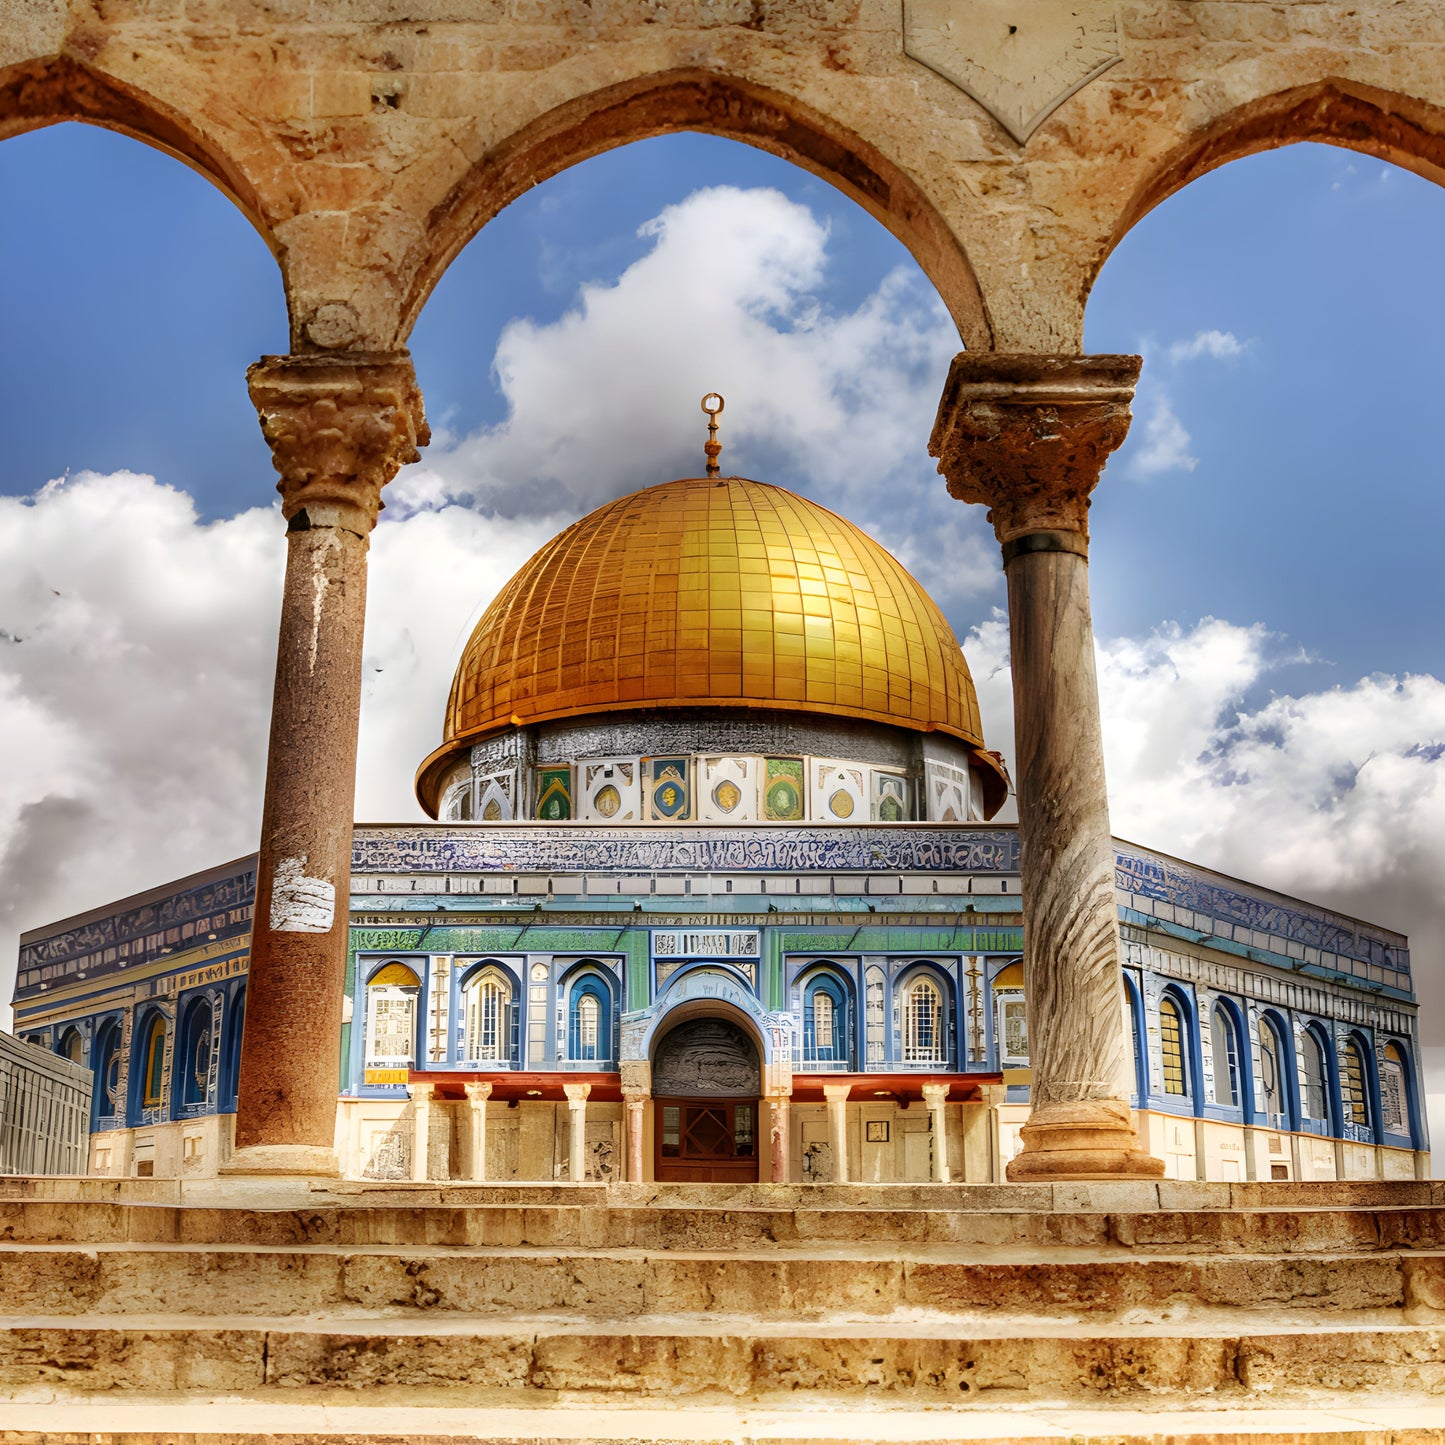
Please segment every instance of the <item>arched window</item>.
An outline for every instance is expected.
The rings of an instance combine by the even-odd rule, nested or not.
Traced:
[[[1388,1043],[1384,1049],[1380,1065],[1382,1127],[1385,1131],[1398,1136],[1411,1135],[1407,1068],[1404,1053],[1396,1043]]]
[[[1260,1020],[1258,1032],[1260,1051],[1260,1080],[1267,1122],[1274,1128],[1289,1128],[1289,1097],[1285,1071],[1287,1058],[1282,1036],[1273,1020],[1267,1017]]]
[[[205,1104],[210,1100],[212,1056],[215,1044],[212,1029],[212,1006],[208,999],[194,1001],[186,1013],[180,1034],[181,1048],[178,1057],[180,1102],[184,1106]]]
[[[851,1039],[852,1031],[850,995],[843,981],[826,971],[812,976],[804,985],[803,1006],[803,1030],[804,1062],[849,1067],[852,1059]]]
[[[120,1094],[120,1046],[121,1032],[119,1023],[113,1019],[101,1026],[97,1036],[95,1054],[96,1065],[94,1070],[93,1127],[98,1128],[100,1119],[118,1116],[124,1111]]]
[[[394,961],[382,967],[369,979],[366,991],[366,1033],[365,1068],[370,1069],[408,1070],[414,1065],[416,1056],[417,1008],[420,980],[412,968]]]
[[[499,967],[486,967],[473,974],[465,984],[463,1002],[466,1059],[476,1062],[508,1062],[512,1056],[512,988],[509,980]]]
[[[1237,1040],[1233,1021],[1227,1009],[1221,1004],[1216,1003],[1212,1012],[1211,1046],[1213,1065],[1215,1098],[1217,1103],[1229,1106],[1238,1106],[1240,1102],[1240,1083]]]
[[[146,1027],[140,1057],[142,1063],[140,1097],[141,1107],[147,1109],[161,1106],[163,1099],[162,1091],[167,1024],[163,1015],[154,1014]]]
[[[56,1051],[59,1056],[77,1064],[83,1064],[85,1051],[84,1038],[77,1028],[68,1028],[60,1037]]]
[[[610,990],[602,979],[594,974],[585,974],[573,983],[570,991],[568,1057],[576,1061],[608,1061],[612,1054],[612,1014]]]
[[[916,977],[905,985],[902,1014],[903,1053],[906,1062],[939,1065],[947,1063],[946,1020],[943,995],[938,985],[929,976]]]
[[[226,1043],[222,1061],[220,1109],[224,1112],[235,1111],[239,1082],[240,1058],[244,1029],[246,995],[244,987],[239,989],[229,1005],[225,1029]]]
[[[1181,1013],[1175,1000],[1167,996],[1160,1000],[1160,1044],[1164,1093],[1168,1095],[1184,1097],[1188,1094]]]
[[[1330,1117],[1327,1068],[1322,1044],[1315,1030],[1308,1028],[1303,1031],[1301,1064],[1304,1090],[1302,1102],[1302,1113],[1305,1119],[1323,1123],[1327,1128]]]
[[[1341,1091],[1345,1120],[1362,1128],[1369,1128],[1369,1102],[1366,1090],[1365,1071],[1361,1050],[1357,1040],[1349,1039],[1344,1044],[1341,1060]]]
[[[1145,1061],[1143,1018],[1141,999],[1133,979],[1126,973],[1124,979],[1124,1002],[1127,1032],[1129,1037],[1133,1072],[1134,1093],[1139,1105],[1144,1107],[1148,1091]]]

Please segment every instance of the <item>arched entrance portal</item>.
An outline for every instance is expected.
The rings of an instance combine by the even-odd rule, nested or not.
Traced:
[[[700,1016],[677,1024],[658,1043],[652,1066],[652,1086],[656,1112],[654,1178],[659,1181],[714,1182],[756,1182],[758,1178],[758,1117],[760,1065],[756,1043],[745,1029],[728,1019]]]

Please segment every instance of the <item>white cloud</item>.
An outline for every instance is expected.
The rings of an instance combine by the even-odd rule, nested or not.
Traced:
[[[210,525],[199,521],[191,497],[143,475],[81,473],[27,498],[0,498],[0,627],[11,640],[0,638],[0,806],[0,999],[7,1005],[20,931],[253,850],[258,836],[285,538],[278,511],[258,508]],[[357,804],[359,817],[403,820],[422,816],[410,791],[414,766],[438,743],[446,692],[462,644],[478,611],[560,522],[491,522],[461,507],[383,523],[373,537]]]
[[[1127,464],[1131,473],[1139,477],[1149,479],[1174,471],[1193,472],[1200,460],[1190,452],[1191,436],[1174,410],[1168,393],[1156,388],[1150,410],[1142,428],[1142,437],[1128,453]]]
[[[1167,351],[1170,362],[1175,364],[1204,357],[1216,360],[1236,359],[1246,349],[1233,333],[1211,329],[1198,331],[1191,339],[1173,342]]]
[[[827,230],[808,209],[771,190],[717,187],[669,207],[642,229],[652,248],[612,282],[585,285],[572,309],[549,325],[521,319],[505,328],[493,363],[507,407],[506,421],[468,435],[443,437],[393,487],[392,509],[409,512],[457,499],[501,516],[577,515],[617,495],[701,471],[705,431],[698,400],[710,389],[725,394],[723,469],[793,486],[869,529],[917,573],[943,604],[994,592],[1000,586],[997,553],[981,512],[950,500],[926,450],[942,378],[961,343],[937,297],[917,272],[896,270],[851,311],[830,311],[821,300],[829,265]]]

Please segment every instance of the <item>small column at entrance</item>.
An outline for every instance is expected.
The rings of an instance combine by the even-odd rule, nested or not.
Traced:
[[[486,1180],[487,1121],[486,1117],[487,1103],[494,1087],[491,1082],[466,1082],[464,1086],[470,1119],[471,1137],[470,1179],[480,1182]]]
[[[569,1143],[569,1177],[572,1182],[581,1183],[585,1180],[586,1118],[586,1102],[590,1094],[591,1083],[567,1083],[562,1086],[568,1103],[570,1132]]]
[[[408,1085],[408,1093],[413,1105],[412,1152],[412,1181],[417,1182],[426,1182],[428,1175],[430,1110],[434,1088],[433,1084],[414,1082]]]
[[[846,1106],[851,1090],[851,1084],[825,1084],[822,1089],[827,1103],[830,1141],[833,1159],[834,1183],[849,1183],[847,1117]]]
[[[922,1097],[930,1113],[932,1137],[932,1178],[934,1182],[951,1183],[951,1172],[948,1162],[947,1102],[950,1086],[946,1083],[926,1083],[921,1086]]]
[[[791,1093],[780,1093],[768,1095],[770,1127],[771,1161],[770,1179],[775,1183],[788,1183]]]
[[[287,533],[287,554],[257,875],[236,1125],[236,1151],[222,1173],[339,1175],[334,1142],[338,1089],[338,1052],[349,925],[349,887],[368,541],[379,510],[381,489],[429,438],[410,357],[402,353],[268,357],[250,368],[247,381],[277,468]]]
[[[645,1111],[649,1095],[644,1091],[624,1090],[626,1150],[626,1178],[630,1181],[642,1181],[644,1177],[644,1153]]]
[[[1007,1166],[1010,1180],[1162,1177],[1163,1163],[1140,1150],[1129,1107],[1128,1040],[1125,1034],[1112,844],[1105,786],[1087,570],[1089,500],[1105,461],[1127,434],[1139,357],[962,354],[952,364],[930,443],[953,497],[986,505],[1002,550],[1008,588],[1027,999],[1032,1074],[1030,1119],[1022,1131],[1024,1151]]]

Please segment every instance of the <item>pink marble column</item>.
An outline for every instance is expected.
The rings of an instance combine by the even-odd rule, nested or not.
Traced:
[[[349,885],[369,537],[381,505],[381,489],[429,438],[410,358],[404,352],[384,355],[323,354],[266,358],[249,369],[248,384],[279,474],[288,545],[259,853],[234,1153],[222,1173],[336,1175],[340,1169],[334,1145],[339,1077],[339,1047],[349,922]]]

